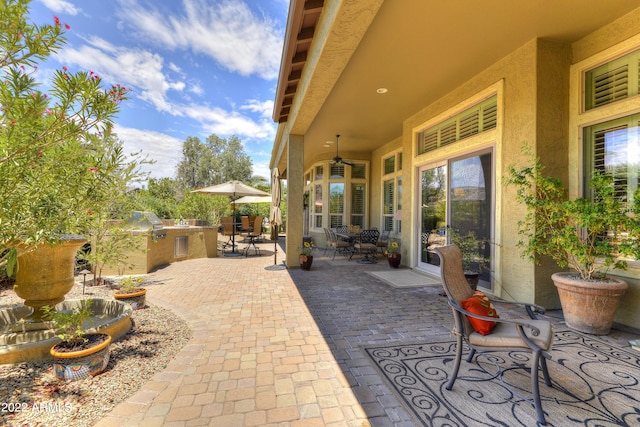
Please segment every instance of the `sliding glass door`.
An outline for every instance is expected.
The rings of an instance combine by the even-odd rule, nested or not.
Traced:
[[[463,236],[473,233],[478,240],[480,256],[488,260],[491,266],[491,247],[489,243],[492,239],[494,178],[492,152],[487,151],[445,161],[439,164],[427,165],[419,170],[420,181],[419,218],[420,231],[418,268],[439,275],[439,260],[433,248],[450,243],[450,235],[452,231]],[[490,287],[490,270],[485,269],[481,276],[481,286]]]

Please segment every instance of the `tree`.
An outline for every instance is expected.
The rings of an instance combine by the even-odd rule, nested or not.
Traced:
[[[7,263],[7,271],[11,274],[20,252],[28,251],[41,244],[54,244],[63,233],[83,234],[88,230],[96,204],[96,189],[106,189],[111,183],[110,177],[103,173],[105,163],[97,163],[96,150],[105,135],[109,135],[120,104],[126,97],[127,89],[118,85],[102,89],[102,80],[92,72],[71,72],[65,68],[56,71],[49,83],[50,93],[42,92],[34,76],[38,63],[59,50],[65,42],[63,34],[67,27],[56,16],[52,25],[39,26],[27,21],[29,0],[6,0],[0,11],[0,159],[0,264]]]
[[[183,144],[183,157],[178,165],[177,174],[177,180],[184,191],[222,183],[230,180],[249,181],[251,177],[252,162],[249,156],[245,153],[240,139],[235,136],[225,139],[212,134],[207,139],[204,144],[198,137],[188,137]]]

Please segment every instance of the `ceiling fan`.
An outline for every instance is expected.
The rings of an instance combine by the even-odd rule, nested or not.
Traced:
[[[353,166],[353,163],[343,160],[339,155],[339,139],[340,135],[338,133],[336,136],[336,155],[333,159],[334,164],[343,164],[351,166]]]

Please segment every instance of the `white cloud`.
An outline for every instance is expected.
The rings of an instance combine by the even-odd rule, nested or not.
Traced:
[[[167,91],[172,90],[180,92],[185,88],[185,83],[181,81],[170,81],[163,71],[163,59],[160,55],[140,49],[115,46],[100,38],[92,37],[86,40],[87,44],[77,48],[67,46],[60,54],[58,59],[62,64],[75,65],[83,69],[95,71],[101,77],[113,83],[117,82],[133,90],[130,96],[136,96],[152,104],[158,111],[175,113],[167,98]]]
[[[120,0],[121,7],[120,18],[130,23],[133,32],[137,32],[141,38],[154,41],[163,47],[173,50],[183,49],[209,56],[226,68],[243,76],[256,75],[269,80],[277,77],[282,49],[283,35],[276,22],[264,17],[256,16],[244,2],[237,0],[223,0],[212,4],[203,0],[183,0],[183,14],[167,13],[151,3],[144,3],[140,0]]]
[[[123,127],[116,124],[114,130],[119,139],[123,141],[123,145],[126,153],[132,153],[141,151],[143,156],[148,155],[149,160],[154,160],[157,162],[152,165],[145,165],[142,169],[150,173],[151,177],[159,178],[166,177],[175,177],[177,164],[182,157],[182,140],[169,135],[154,131]]]
[[[262,117],[269,118],[272,116],[273,108],[274,104],[273,100],[262,101],[254,99],[250,99],[252,100],[247,101],[246,105],[240,107],[241,110],[247,110],[252,112],[259,113]]]
[[[71,3],[65,0],[39,0],[44,6],[53,11],[59,13],[63,13],[68,14],[74,16],[80,13],[82,9],[76,7]]]

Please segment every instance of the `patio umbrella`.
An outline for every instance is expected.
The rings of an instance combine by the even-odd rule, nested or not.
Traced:
[[[199,189],[194,190],[191,192],[203,193],[217,195],[224,195],[229,196],[232,200],[232,202],[236,201],[238,197],[247,196],[267,196],[270,194],[263,191],[247,185],[239,181],[229,181],[224,183]],[[241,254],[235,251],[235,223],[233,224],[232,231],[232,252],[224,255],[228,256],[238,256]],[[233,217],[235,221],[235,203],[233,203],[233,209],[234,213]]]
[[[234,201],[234,203],[238,204],[257,203],[271,203],[272,201],[272,197],[269,193],[269,195],[263,196],[244,196]]]
[[[272,226],[272,237],[274,241],[274,265],[277,265],[277,249],[278,227],[282,222],[282,216],[280,207],[281,197],[280,175],[277,167],[273,169],[272,176],[272,195],[271,193],[272,200],[272,204],[270,218],[270,222]]]

